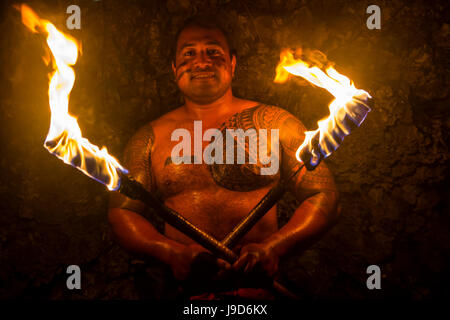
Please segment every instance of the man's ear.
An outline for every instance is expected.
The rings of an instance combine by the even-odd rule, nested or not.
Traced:
[[[236,64],[236,56],[237,55],[233,54],[231,60],[232,76],[233,79],[234,77],[235,70]]]
[[[175,80],[176,78],[176,69],[173,59],[172,62],[172,69],[174,74]]]

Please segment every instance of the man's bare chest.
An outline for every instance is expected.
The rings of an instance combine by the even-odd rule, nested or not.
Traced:
[[[194,190],[208,192],[213,192],[217,188],[233,191],[246,192],[259,189],[270,184],[279,178],[279,167],[280,157],[278,135],[264,128],[259,128],[252,119],[250,109],[226,119],[221,123],[212,124],[196,121],[179,123],[158,132],[155,136],[155,141],[151,156],[152,173],[158,189],[165,198],[172,197],[183,192]]]

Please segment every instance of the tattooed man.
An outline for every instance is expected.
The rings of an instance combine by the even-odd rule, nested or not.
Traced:
[[[297,118],[281,108],[238,98],[233,95],[231,85],[236,65],[236,58],[225,33],[215,20],[202,17],[188,19],[178,34],[172,68],[178,86],[184,97],[184,105],[145,125],[131,138],[125,151],[124,166],[130,170],[130,174],[140,182],[151,192],[158,192],[166,205],[179,212],[194,224],[219,240],[223,239],[233,228],[283,176],[288,176],[299,167],[294,153],[304,139],[305,128]],[[202,277],[214,270],[212,278],[219,279],[231,274],[240,279],[239,285],[252,287],[244,281],[255,274],[271,277],[277,272],[279,258],[291,251],[308,247],[334,224],[338,216],[336,188],[331,173],[323,162],[315,170],[310,172],[303,168],[291,181],[290,189],[301,203],[287,223],[278,230],[276,208],[272,208],[233,249],[239,256],[237,262],[232,265],[208,255],[208,251],[168,224],[161,233],[141,215],[146,209],[143,203],[129,199],[119,194],[113,195],[109,212],[109,221],[120,244],[130,251],[155,258],[169,266],[177,279],[186,280],[192,274],[195,262],[200,257],[209,256],[202,263],[210,262]],[[194,159],[194,153],[183,156],[193,159],[187,163],[175,164],[171,156],[173,148],[178,142],[170,139],[175,129],[186,128],[194,138],[194,121],[202,121],[202,134],[208,129],[216,128],[223,132],[227,129],[268,129],[277,129],[279,133],[278,170],[269,176],[261,174],[262,162],[238,164],[210,164]],[[202,151],[211,142],[203,141]],[[248,154],[248,138],[244,144]],[[268,149],[275,148],[269,140]]]

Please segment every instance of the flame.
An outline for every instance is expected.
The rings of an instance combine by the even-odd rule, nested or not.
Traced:
[[[90,143],[87,139],[82,137],[82,133],[75,117],[71,116],[68,111],[70,93],[73,87],[75,79],[75,71],[69,66],[76,64],[79,48],[77,41],[73,38],[59,31],[53,24],[46,20],[40,19],[36,13],[23,3],[20,7],[23,23],[33,32],[41,32],[47,34],[47,43],[52,53],[55,70],[50,76],[49,91],[49,101],[51,112],[51,119],[50,128],[44,146],[51,153],[55,155],[66,163],[75,167],[92,178],[106,185],[109,190],[117,190],[120,185],[120,178],[118,172],[128,173],[113,156],[109,155],[105,146],[100,150],[97,146]]]
[[[311,167],[316,166],[322,158],[325,158],[338,148],[344,137],[350,133],[352,125],[351,122],[358,126],[363,122],[367,114],[370,110],[366,103],[371,96],[365,91],[356,88],[349,78],[337,72],[332,66],[328,66],[325,72],[316,66],[312,66],[303,60],[295,58],[293,52],[289,49],[281,51],[280,58],[280,62],[276,68],[276,75],[273,82],[282,83],[288,80],[291,74],[302,77],[314,85],[325,89],[331,93],[335,98],[329,105],[330,113],[329,117],[318,122],[318,129],[314,131],[309,131],[305,132],[305,140],[296,152],[296,157],[298,161],[303,162],[307,159]]]

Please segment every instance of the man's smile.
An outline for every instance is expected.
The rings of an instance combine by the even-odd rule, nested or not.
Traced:
[[[204,71],[206,72],[193,72],[191,75],[191,80],[205,80],[214,79],[215,77],[215,73],[213,72],[208,72]]]

